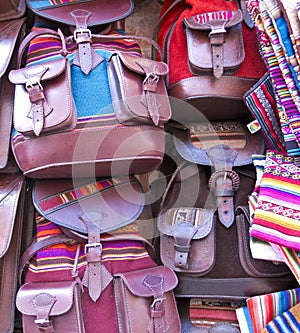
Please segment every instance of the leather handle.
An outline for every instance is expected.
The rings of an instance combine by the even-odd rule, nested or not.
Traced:
[[[24,55],[24,53],[26,49],[30,43],[34,38],[39,37],[43,35],[50,35],[61,38],[62,40],[62,33],[57,32],[51,29],[45,28],[40,28],[40,29],[32,31],[23,39],[19,47],[17,61],[17,68],[20,68],[21,66],[22,59]]]

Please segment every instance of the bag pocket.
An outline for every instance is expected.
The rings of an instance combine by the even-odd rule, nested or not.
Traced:
[[[112,100],[115,114],[120,123],[129,124],[144,123],[152,125],[162,125],[170,119],[171,115],[171,109],[164,81],[164,77],[168,72],[168,66],[163,62],[127,54],[119,52],[112,54],[107,64],[109,76]]]
[[[216,244],[215,243],[215,228],[214,215],[215,211],[211,209],[191,208],[186,207],[182,208],[173,208],[161,212],[158,218],[158,228],[161,233],[160,246],[160,254],[162,262],[167,266],[177,272],[192,273],[198,275],[202,275],[208,272],[213,268],[215,261]]]
[[[77,118],[75,105],[73,99],[71,87],[71,79],[70,64],[66,57],[63,58],[13,70],[9,72],[9,80],[15,85],[14,112],[13,118],[14,124],[14,128],[19,132],[26,136],[36,136],[47,133],[55,133],[68,130],[75,128]]]
[[[117,310],[119,327],[119,331],[126,333],[142,332],[173,333],[180,332],[180,320],[178,315],[177,308],[173,291],[177,284],[177,277],[173,271],[166,267],[160,266],[124,273],[114,274],[114,288]]]
[[[80,292],[81,293],[79,284],[75,281],[58,281],[54,282],[30,282],[22,285],[17,294],[16,305],[18,309],[23,315],[23,326],[24,332],[37,333],[43,331],[59,333],[68,332],[74,332],[83,333],[85,332],[81,308]]]
[[[188,54],[188,64],[193,75],[204,75],[213,74],[216,78],[220,78],[223,74],[228,75],[234,74],[239,68],[245,57],[242,30],[243,15],[241,10],[224,10],[214,12],[198,14],[189,18],[185,18],[183,22],[186,29],[187,46]]]

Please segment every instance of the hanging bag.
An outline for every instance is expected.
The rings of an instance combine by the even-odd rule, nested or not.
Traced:
[[[159,44],[164,51],[164,61],[169,65],[169,72],[166,79],[169,95],[174,99],[173,103],[177,103],[176,99],[183,100],[194,106],[197,110],[190,114],[185,109],[173,115],[173,118],[180,122],[191,121],[197,121],[203,116],[210,120],[233,120],[248,115],[241,111],[246,109],[243,100],[243,95],[267,72],[258,50],[258,44],[253,24],[246,9],[245,1],[232,1],[220,0],[211,2],[188,0],[180,1],[164,1],[161,12],[157,37]]]
[[[138,36],[126,36],[114,30],[107,34],[93,34],[90,29],[90,20],[93,25],[93,11],[75,8],[70,5],[69,10],[75,30],[73,35],[66,37],[60,29],[56,31],[52,29],[37,27],[27,36],[19,51],[18,68],[10,72],[10,81],[15,84],[14,125],[14,134],[12,140],[12,147],[15,158],[25,176],[37,178],[61,178],[117,175],[122,174],[142,174],[154,169],[161,163],[164,152],[164,124],[172,116],[163,76],[168,73],[168,66],[163,62],[144,58],[136,41],[146,39]],[[27,62],[23,64],[25,53],[27,53]],[[157,45],[154,41],[146,38],[150,43]]]

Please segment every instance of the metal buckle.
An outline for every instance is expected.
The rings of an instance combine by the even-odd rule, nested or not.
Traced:
[[[25,85],[26,89],[30,88],[34,88],[34,86],[37,86],[41,89],[39,90],[43,90],[43,88],[41,84],[39,79],[37,78],[29,78]]]
[[[51,325],[51,321],[48,319],[42,318],[44,319],[37,319],[34,321],[36,325],[46,327],[44,326],[49,326]]]
[[[80,34],[88,33],[86,34],[88,34],[88,38],[92,39],[90,38],[92,38],[92,34],[90,29],[75,29],[73,35],[75,41],[77,41],[78,37],[76,37]]]
[[[101,253],[102,251],[102,244],[100,243],[87,243],[89,244],[85,244],[84,251],[85,255],[87,253],[89,248],[99,248]]]
[[[161,302],[163,302],[166,298],[165,296],[161,296],[161,297],[154,298],[154,299],[151,305],[151,308],[154,309],[154,308],[156,304],[156,303]]]
[[[156,83],[159,81],[159,76],[151,72],[147,74],[143,82],[144,85],[148,80],[149,79],[150,79]]]

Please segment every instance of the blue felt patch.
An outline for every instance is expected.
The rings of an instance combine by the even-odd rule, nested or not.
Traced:
[[[112,108],[108,107],[112,105],[107,70],[107,60],[112,53],[104,50],[96,50],[104,59],[104,60],[86,76],[79,67],[73,64],[71,67],[72,83],[72,91],[77,111],[78,117],[84,117],[88,116],[108,114],[112,112]],[[73,59],[70,59],[71,63]]]

